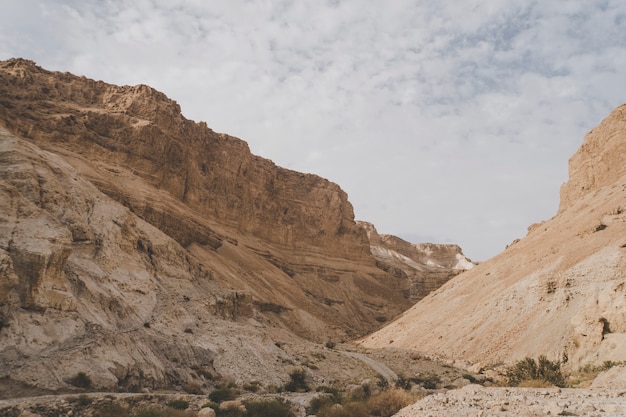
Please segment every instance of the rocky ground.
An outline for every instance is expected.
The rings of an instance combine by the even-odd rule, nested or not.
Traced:
[[[545,389],[523,388],[488,388],[477,385],[469,385],[464,388],[431,395],[412,405],[400,411],[396,416],[401,417],[447,417],[451,416],[462,417],[495,416],[590,416],[626,416],[626,389],[565,389],[555,388]]]

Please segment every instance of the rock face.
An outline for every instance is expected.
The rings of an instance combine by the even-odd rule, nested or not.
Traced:
[[[626,358],[626,105],[615,110],[595,129],[587,135],[581,148],[570,160],[570,179],[562,188],[561,204],[558,214],[548,221],[531,226],[525,238],[510,245],[503,253],[463,274],[462,279],[453,279],[418,303],[394,322],[363,340],[365,346],[393,346],[409,348],[484,365],[514,361],[529,356],[547,355],[552,359],[565,360],[568,367],[576,368],[588,364],[599,364],[606,360],[622,361]]]
[[[412,301],[418,301],[460,273],[473,268],[475,264],[463,255],[461,248],[457,245],[424,243],[420,244],[413,244],[393,235],[379,235],[374,225],[367,222],[359,221],[358,224],[366,231],[370,244],[370,250],[376,261],[378,267],[401,279],[405,279],[408,284],[408,295]]]
[[[107,389],[159,388],[204,381],[211,374],[278,384],[288,376],[285,367],[295,360],[280,346],[288,341],[326,342],[364,335],[412,304],[404,294],[407,283],[376,267],[365,231],[354,222],[352,207],[340,187],[319,177],[290,171],[251,154],[245,142],[183,118],[178,105],[148,86],[120,87],[64,73],[48,72],[25,60],[0,61],[0,381],[52,390],[65,387],[73,375],[88,370],[95,387]]]

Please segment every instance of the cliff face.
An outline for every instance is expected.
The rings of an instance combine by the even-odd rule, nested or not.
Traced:
[[[471,269],[476,265],[464,256],[460,247],[452,244],[436,244],[428,243],[414,244],[392,235],[379,235],[374,225],[370,223],[359,221],[358,224],[366,231],[370,244],[370,251],[376,260],[378,267],[407,282],[408,287],[407,292],[412,301],[418,301],[463,271]]]
[[[527,236],[511,245],[503,253],[463,274],[462,279],[453,279],[418,303],[394,322],[363,340],[366,346],[396,346],[416,349],[485,365],[500,362],[510,362],[528,356],[535,357],[544,354],[554,359],[565,359],[568,366],[576,368],[586,364],[601,364],[604,360],[626,361],[626,205],[626,105],[613,111],[599,126],[587,135],[581,148],[570,160],[570,180],[562,187],[561,204],[558,214],[548,221],[531,226]]]
[[[27,61],[14,60],[3,63],[0,89],[2,121],[9,130],[43,147],[52,149],[78,161],[74,162],[83,175],[96,182],[103,192],[130,207],[137,213],[155,223],[166,222],[167,208],[160,210],[148,207],[146,199],[137,198],[122,180],[125,171],[169,195],[201,216],[219,220],[220,224],[271,243],[291,248],[314,246],[324,253],[364,260],[367,256],[367,239],[353,221],[354,213],[346,195],[337,185],[314,175],[302,174],[277,167],[271,161],[252,155],[246,143],[238,139],[214,132],[202,123],[198,124],[185,119],[176,103],[146,85],[119,87],[67,74],[48,72]],[[177,240],[185,246],[198,239],[192,225],[177,225]],[[79,166],[82,159],[89,167]],[[163,224],[166,230],[172,229],[171,225]]]
[[[250,153],[244,141],[211,131],[206,125],[184,119],[177,104],[147,86],[119,87],[64,73],[48,72],[23,59],[0,62],[0,397],[4,380],[51,389],[63,388],[78,371],[89,370],[95,386],[108,389],[133,389],[205,382],[205,375],[212,374],[279,384],[296,357],[280,348],[285,342],[308,343],[341,340],[365,334],[410,306],[403,282],[376,267],[365,232],[353,221],[353,211],[345,193],[336,185],[318,177],[286,170]]]

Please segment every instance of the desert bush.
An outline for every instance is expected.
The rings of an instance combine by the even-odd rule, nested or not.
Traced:
[[[259,390],[261,383],[258,381],[250,381],[252,382],[244,383],[242,387],[242,388],[247,391],[252,392],[256,392]]]
[[[321,396],[317,396],[312,398],[307,409],[307,415],[318,415],[320,411],[329,408],[340,401],[337,400],[329,395],[323,395]]]
[[[216,403],[220,403],[224,401],[234,400],[237,397],[238,393],[235,389],[227,386],[218,387],[209,394],[209,399]]]
[[[325,344],[326,348],[330,349],[334,349],[336,347],[336,343],[331,340],[328,340]]]
[[[527,357],[517,362],[506,370],[507,384],[511,386],[520,386],[520,384],[526,385],[534,381],[542,381],[560,387],[565,387],[565,378],[560,368],[561,362],[548,360],[546,356],[542,355],[536,360],[533,358]],[[537,385],[536,382],[531,384]]]
[[[75,403],[79,406],[86,406],[90,405],[93,401],[88,395],[84,394],[80,394],[78,397],[74,397],[67,400],[70,402]]]
[[[134,417],[166,417],[166,415],[165,411],[159,408],[151,407],[147,407],[149,408],[143,408],[137,411],[133,416]]]
[[[322,409],[318,411],[317,417],[370,417],[365,404],[361,402],[352,402],[344,405],[337,404],[331,405]]]
[[[70,378],[68,382],[72,385],[76,387],[83,388],[91,388],[92,385],[92,381],[90,377],[84,372],[78,372],[76,375],[71,378]]]
[[[425,389],[433,390],[438,388],[438,385],[442,382],[438,375],[432,374],[422,375],[414,377],[410,380],[416,384],[421,385]]]
[[[402,375],[398,375],[398,379],[396,380],[395,385],[396,388],[400,388],[406,390],[410,390],[412,385],[412,381],[411,380],[406,378]]]
[[[246,417],[294,417],[294,413],[292,412],[290,404],[286,402],[282,399],[278,398],[279,399],[249,401],[245,403],[246,411]]]
[[[402,389],[395,388],[384,392],[367,400],[366,405],[368,411],[372,416],[383,417],[390,417],[401,409],[414,402],[415,398],[414,396]]]
[[[181,399],[172,399],[174,400],[170,400],[167,404],[167,406],[177,410],[186,410],[189,406],[189,402],[185,400]]]
[[[306,392],[310,391],[310,387],[306,384],[306,374],[304,369],[298,367],[294,367],[289,373],[290,380],[284,385],[284,390],[291,392]]]
[[[94,417],[130,417],[129,410],[117,404],[105,404],[97,409],[93,414]]]
[[[199,383],[195,382],[192,382],[188,383],[183,386],[183,390],[188,393],[194,395],[203,395],[204,391]]]

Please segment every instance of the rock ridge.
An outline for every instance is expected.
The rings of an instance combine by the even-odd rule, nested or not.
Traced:
[[[625,302],[626,238],[626,135],[625,106],[620,106],[586,136],[580,149],[570,160],[570,179],[562,188],[560,209],[553,219],[530,226],[527,237],[513,243],[501,254],[450,281],[426,297],[396,320],[363,340],[365,347],[393,346],[418,350],[447,357],[460,363],[473,363],[480,368],[542,355],[564,362],[566,367],[576,369],[588,365],[597,366],[608,360],[618,362],[626,360],[626,327]]]

